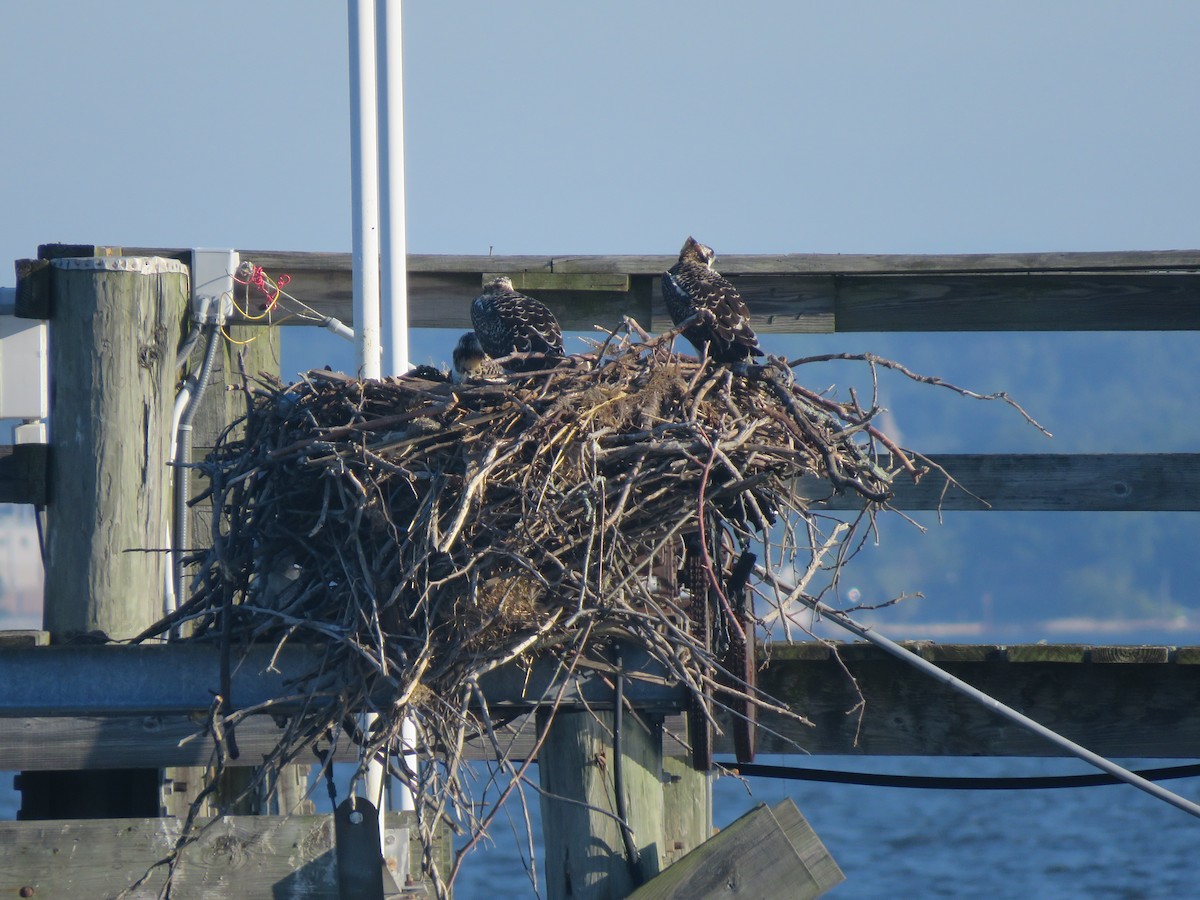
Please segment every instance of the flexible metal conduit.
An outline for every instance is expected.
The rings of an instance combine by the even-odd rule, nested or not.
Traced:
[[[174,531],[172,545],[172,560],[174,576],[174,590],[177,608],[183,606],[187,599],[187,588],[183,573],[183,559],[188,547],[189,535],[187,502],[190,495],[190,470],[192,447],[192,423],[210,380],[217,353],[221,345],[221,334],[219,326],[212,324],[207,326],[208,336],[204,359],[200,370],[190,391],[191,396],[180,419],[177,431],[175,456],[174,501]]]

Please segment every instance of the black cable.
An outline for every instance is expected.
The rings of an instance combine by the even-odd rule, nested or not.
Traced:
[[[623,759],[622,754],[622,727],[624,696],[624,682],[623,665],[619,643],[614,643],[614,651],[616,670],[616,693],[613,732],[613,775],[617,817],[624,845],[628,867],[635,887],[642,884],[639,865],[639,855],[628,818],[627,806],[624,795]]]
[[[1010,777],[964,777],[896,775],[816,769],[758,764],[732,765],[721,766],[727,771],[747,776],[886,787],[956,790],[1023,790],[1089,787],[1125,783],[1120,779],[1104,773],[1081,775]],[[1140,777],[1154,781],[1200,776],[1200,763],[1135,771]]]

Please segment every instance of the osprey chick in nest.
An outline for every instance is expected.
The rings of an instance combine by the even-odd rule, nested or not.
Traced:
[[[537,358],[510,360],[503,364],[507,371],[528,372],[554,367],[558,358],[564,358],[563,340],[560,326],[553,313],[541,302],[517,292],[507,276],[499,276],[486,285],[482,294],[474,299],[471,310],[472,321],[479,344],[489,357],[498,358],[515,353],[540,354]]]
[[[755,334],[750,326],[748,309],[733,285],[713,269],[715,254],[711,248],[689,236],[681,249],[678,262],[662,275],[662,292],[669,312],[676,326],[699,314],[698,320],[682,332],[701,354],[705,353],[716,362],[732,363],[763,355]]]

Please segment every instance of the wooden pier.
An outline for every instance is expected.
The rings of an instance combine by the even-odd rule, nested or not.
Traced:
[[[56,579],[47,579],[46,632],[0,635],[0,680],[13,687],[0,701],[0,757],[27,774],[80,769],[103,781],[108,772],[204,765],[212,749],[208,739],[190,740],[218,682],[212,651],[185,645],[130,647],[67,643],[94,630],[124,638],[153,617],[162,567],[115,570],[108,538],[151,547],[165,524],[147,508],[130,522],[154,529],[139,536],[112,536],[96,524],[127,518],[117,510],[75,526],[69,511],[123,501],[99,480],[79,495],[73,474],[112,439],[81,429],[52,428],[55,445],[0,448],[0,502],[32,503],[48,508]],[[1200,330],[1200,251],[923,256],[722,256],[721,269],[746,297],[760,332],[1042,330]],[[920,655],[1098,753],[1123,757],[1193,757],[1200,729],[1193,701],[1200,686],[1200,648],[1054,645],[977,646],[914,644]],[[808,716],[814,726],[764,716],[759,752],[865,755],[1055,755],[1057,751],[868,646],[804,644],[772,646],[760,675],[760,688]],[[948,492],[933,474],[914,487],[901,487],[895,502],[900,509],[1163,511],[1200,510],[1200,453],[978,454],[937,457],[967,490]],[[670,327],[657,278],[675,259],[667,256],[410,256],[411,326],[469,328],[469,301],[489,273],[510,273],[519,287],[549,303],[567,329],[583,330],[630,315],[653,332]],[[0,894],[38,886],[36,897],[86,886],[90,892],[117,891],[162,848],[149,837],[162,823],[151,814],[135,819],[7,823],[0,859]],[[707,774],[684,771],[681,749],[651,729],[634,749],[650,781],[630,787],[656,815],[639,821],[641,841],[657,849],[642,875],[663,871],[636,896],[696,896],[650,886],[700,883],[695,872],[669,866],[712,836]],[[275,816],[232,817],[223,847],[238,845],[266,875],[237,885],[241,896],[339,896],[330,853],[333,817],[297,818],[287,827]],[[46,245],[37,260],[18,262],[18,315],[49,319],[63,367],[79,363],[94,339],[75,329],[80,305],[95,302],[63,258],[158,258],[186,264],[191,255],[178,249]],[[351,323],[350,255],[241,251],[242,258],[293,277],[288,289],[314,310],[310,325],[329,315]],[[788,809],[750,815],[704,865],[746,852],[747,841],[779,841],[813,877],[813,897],[841,876],[813,846]],[[150,330],[123,352],[135,361],[135,373],[153,373],[157,353],[173,356],[180,310],[165,311],[163,321],[145,319],[146,300],[116,302]],[[543,697],[521,673],[489,689],[489,696],[530,714],[509,726],[520,748]],[[579,853],[590,839],[623,865],[621,839],[593,824],[588,835],[563,826],[548,854]],[[678,700],[666,690],[630,697],[649,722],[678,726]],[[64,866],[38,854],[66,841],[129,851]],[[237,735],[247,762],[269,749],[279,728],[269,718],[242,726]],[[280,840],[309,848],[290,871],[269,869],[264,849],[281,828],[292,828]],[[579,756],[605,739],[595,734],[572,748],[543,750],[542,765],[579,769]],[[97,387],[70,414],[81,422],[106,416],[103,394],[126,388],[78,378]],[[272,694],[290,663],[284,658],[277,673],[264,661],[242,671],[252,689]],[[407,852],[403,818],[393,814],[388,825],[405,875],[420,879],[419,856]],[[199,448],[232,417],[229,395],[218,391]],[[617,897],[629,892],[611,873],[573,896]],[[149,422],[161,419],[165,387],[144,386]],[[278,348],[256,341],[256,366],[269,368]],[[579,687],[589,709],[603,710],[605,699]],[[233,884],[217,863],[213,883]],[[141,484],[144,461],[125,477]],[[73,406],[57,396],[52,417]],[[562,884],[551,875],[550,896],[562,896]],[[845,714],[865,698],[862,718]],[[863,695],[855,695],[845,672],[852,673]],[[830,509],[852,504],[834,497]],[[722,737],[717,753],[733,749]]]

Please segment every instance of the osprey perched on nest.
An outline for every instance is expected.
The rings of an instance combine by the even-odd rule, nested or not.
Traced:
[[[472,320],[479,346],[490,357],[497,358],[516,353],[541,354],[538,358],[508,360],[503,365],[507,371],[527,372],[554,367],[557,359],[564,357],[563,340],[560,326],[553,313],[541,302],[517,292],[508,276],[499,276],[486,285],[482,294],[474,299],[471,310]],[[473,350],[465,334],[455,351],[456,367],[460,347],[466,361]]]
[[[764,355],[750,326],[748,309],[735,288],[728,281],[712,268],[715,255],[711,248],[688,237],[681,250],[678,261],[662,277],[662,292],[669,312],[676,326],[697,315],[697,321],[682,332],[699,352],[718,362],[739,362],[751,357]]]
[[[452,353],[452,377],[454,382],[460,383],[469,378],[490,378],[501,374],[500,367],[484,352],[477,335],[474,331],[468,331],[461,336]]]

